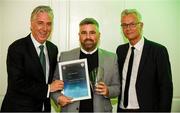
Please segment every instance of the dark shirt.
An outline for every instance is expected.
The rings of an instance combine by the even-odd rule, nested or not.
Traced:
[[[97,68],[99,64],[98,63],[98,50],[96,51],[92,54],[86,54],[81,51],[80,52],[80,59],[87,58],[88,68],[89,74],[90,76],[90,72],[94,69]],[[93,92],[91,87],[91,94],[92,98],[90,99],[85,100],[81,100],[80,103],[79,112],[93,112]]]

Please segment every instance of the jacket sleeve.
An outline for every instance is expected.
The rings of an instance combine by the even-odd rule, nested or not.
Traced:
[[[115,56],[113,60],[113,64],[111,68],[112,69],[111,72],[112,76],[111,74],[112,77],[110,82],[112,82],[108,85],[109,93],[109,97],[112,98],[117,97],[119,95],[120,91],[120,83],[119,72],[118,68],[117,57]]]
[[[157,56],[157,62],[156,60],[157,66],[158,79],[159,87],[159,93],[160,91],[159,100],[159,111],[171,111],[172,98],[173,94],[173,88],[172,77],[171,68],[170,64],[169,57],[167,50],[164,46],[163,48],[160,49]]]

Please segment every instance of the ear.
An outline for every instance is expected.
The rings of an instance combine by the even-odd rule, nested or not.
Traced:
[[[98,34],[100,39],[101,33],[99,32]]]
[[[80,40],[80,35],[81,35],[79,31],[78,36],[79,34],[79,38]]]
[[[32,21],[30,21],[30,29],[32,32]]]
[[[79,42],[80,40],[80,32],[78,33],[79,37]]]
[[[99,32],[98,36],[99,34],[98,39],[99,41],[101,37],[100,38],[101,33]]]
[[[144,23],[142,21],[140,25],[141,25],[142,28],[144,25]]]

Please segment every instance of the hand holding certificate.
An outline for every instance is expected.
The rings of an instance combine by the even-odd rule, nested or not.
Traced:
[[[74,99],[72,101],[88,99],[91,98],[90,88],[89,83],[89,77],[88,73],[87,60],[85,59],[81,59],[77,60],[63,62],[60,62],[59,65],[60,79],[64,81],[64,89],[63,91],[64,95],[70,97]]]

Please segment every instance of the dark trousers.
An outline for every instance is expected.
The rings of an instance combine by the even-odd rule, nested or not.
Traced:
[[[118,108],[117,112],[140,112],[140,110],[138,109],[123,109],[119,107]]]

